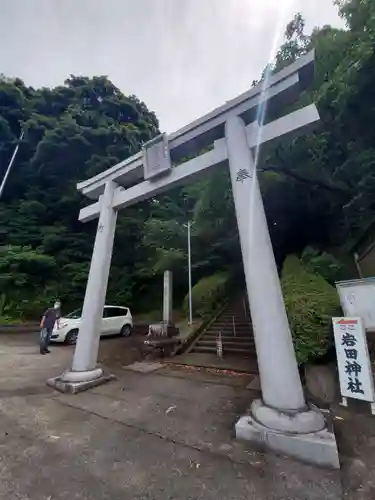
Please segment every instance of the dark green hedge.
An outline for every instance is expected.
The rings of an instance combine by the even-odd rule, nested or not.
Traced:
[[[296,256],[290,256],[285,260],[282,272],[282,286],[286,308],[292,332],[298,363],[305,363],[323,356],[329,351],[333,341],[331,323],[331,317],[340,314],[339,298],[335,288],[330,285],[323,277],[304,266]]]

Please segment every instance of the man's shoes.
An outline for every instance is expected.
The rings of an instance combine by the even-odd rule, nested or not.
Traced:
[[[44,351],[45,354],[52,352],[48,349],[45,349],[45,353]]]
[[[46,353],[46,351],[44,350],[40,350],[40,354],[43,355],[47,354]]]

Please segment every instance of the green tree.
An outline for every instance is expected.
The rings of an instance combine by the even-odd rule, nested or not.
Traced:
[[[59,296],[62,300],[65,308],[75,307],[83,298],[96,223],[82,225],[78,220],[79,209],[86,203],[76,190],[77,182],[96,174],[139,150],[143,142],[148,140],[158,133],[157,119],[140,100],[133,96],[125,96],[105,77],[71,77],[63,85],[52,89],[35,89],[28,87],[19,79],[0,78],[0,171],[4,172],[22,127],[25,133],[14,168],[8,181],[0,207],[0,244],[6,249],[22,247],[55,260],[54,275],[46,274],[46,269],[41,270],[52,295]],[[115,298],[118,293],[121,299],[128,298],[134,279],[134,258],[129,256],[142,238],[143,223],[146,217],[140,208],[119,219],[109,296]],[[25,288],[20,292],[23,300],[28,300],[36,292]],[[116,277],[126,269],[130,270],[125,283]],[[36,295],[45,293],[37,288]],[[31,274],[30,278],[34,283],[35,277]],[[129,291],[124,297],[124,289]]]

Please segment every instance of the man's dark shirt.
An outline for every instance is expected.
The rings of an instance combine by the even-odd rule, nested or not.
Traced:
[[[51,308],[45,312],[44,317],[43,328],[45,328],[48,330],[52,330],[56,321],[56,320],[59,316],[59,312],[57,309]]]

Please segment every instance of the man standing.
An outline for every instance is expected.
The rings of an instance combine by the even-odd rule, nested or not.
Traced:
[[[40,338],[40,354],[44,355],[50,352],[48,348],[50,341],[53,329],[56,321],[59,322],[61,305],[60,301],[56,301],[53,308],[49,308],[44,314],[40,324],[41,331]]]

